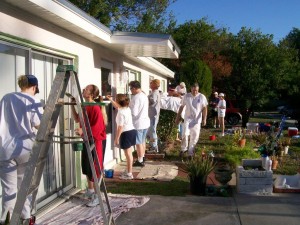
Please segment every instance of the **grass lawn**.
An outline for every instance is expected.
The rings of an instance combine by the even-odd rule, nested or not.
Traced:
[[[169,182],[148,181],[130,182],[132,181],[116,182],[111,182],[107,183],[108,191],[113,193],[117,193],[137,195],[152,195],[175,196],[184,196],[189,193],[189,180],[187,176],[181,176],[176,177],[173,181]],[[253,148],[257,146],[257,144],[253,139],[251,135],[246,135],[246,146],[242,148],[237,147],[233,139],[233,135],[225,135],[224,137],[220,137],[220,129],[210,128],[208,126],[202,128],[200,138],[196,147],[196,154],[201,154],[202,150],[208,153],[212,151],[216,156],[222,155],[227,151],[233,151],[232,157],[234,157],[235,162],[240,163],[240,159],[244,157],[247,158],[253,156]],[[287,174],[291,175],[299,172],[300,164],[300,139],[291,140],[291,145],[289,149],[289,154],[280,158],[279,167],[273,172],[279,174]],[[164,145],[165,156],[164,160],[178,162],[179,160],[180,142],[175,141],[175,136],[173,139],[168,141]],[[265,114],[256,114],[256,117],[251,117],[249,122],[262,123],[268,123],[276,121],[280,121],[280,119],[275,119]],[[215,134],[217,136],[216,140],[212,141],[208,138],[211,134]],[[283,132],[283,137],[288,137],[286,128]],[[226,126],[226,129],[231,129],[231,126]]]

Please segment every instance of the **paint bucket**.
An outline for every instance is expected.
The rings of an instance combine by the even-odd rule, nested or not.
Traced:
[[[82,151],[83,149],[83,142],[74,142],[76,143],[72,143],[73,152],[74,151]]]
[[[216,139],[216,136],[214,135],[210,135],[209,138],[212,142],[213,141]]]
[[[114,170],[112,169],[107,170],[103,171],[105,172],[105,177],[108,178],[113,178],[114,172]]]

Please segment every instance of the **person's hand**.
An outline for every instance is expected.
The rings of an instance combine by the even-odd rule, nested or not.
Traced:
[[[111,95],[108,95],[104,97],[106,98],[111,101],[112,101],[112,96]]]
[[[115,139],[114,141],[114,145],[117,146],[119,146],[119,139]]]
[[[206,120],[203,120],[202,122],[202,126],[206,126]]]
[[[79,128],[75,129],[75,134],[80,135],[78,136],[82,136],[83,133],[82,128]]]
[[[74,97],[71,98],[71,103],[76,103],[76,101]]]

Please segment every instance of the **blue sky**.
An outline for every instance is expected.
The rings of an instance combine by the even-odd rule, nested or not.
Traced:
[[[173,12],[177,20],[177,24],[181,24],[187,21],[194,20],[198,20],[204,17],[207,17],[207,21],[211,24],[213,24],[217,27],[225,27],[234,34],[240,31],[241,27],[245,27],[260,31],[264,34],[273,34],[274,36],[273,40],[276,42],[283,38],[295,27],[300,29],[300,0],[177,0],[175,3],[171,4],[170,8]]]

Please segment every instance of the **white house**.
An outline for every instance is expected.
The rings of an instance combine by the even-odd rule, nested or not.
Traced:
[[[76,7],[66,0],[0,0],[0,99],[8,92],[19,91],[16,82],[18,76],[22,74],[35,74],[39,80],[40,98],[46,101],[48,96],[57,65],[74,64],[78,69],[78,76],[82,88],[89,84],[95,84],[100,88],[103,95],[128,92],[128,82],[132,80],[140,80],[144,92],[149,93],[149,81],[156,78],[161,80],[161,90],[166,92],[167,80],[174,77],[174,73],[152,57],[163,58],[178,58],[180,51],[176,44],[170,35],[118,32],[112,32],[106,27]],[[84,178],[81,174],[80,161],[80,153],[72,151],[71,145],[55,143],[51,149],[39,188],[38,201],[38,209],[55,200],[60,195],[82,189]],[[109,104],[107,108],[109,120],[105,159],[105,168],[110,168],[120,160],[119,150],[113,146],[114,126],[114,111]],[[65,106],[56,132],[69,136],[73,134],[74,124],[69,108]]]

